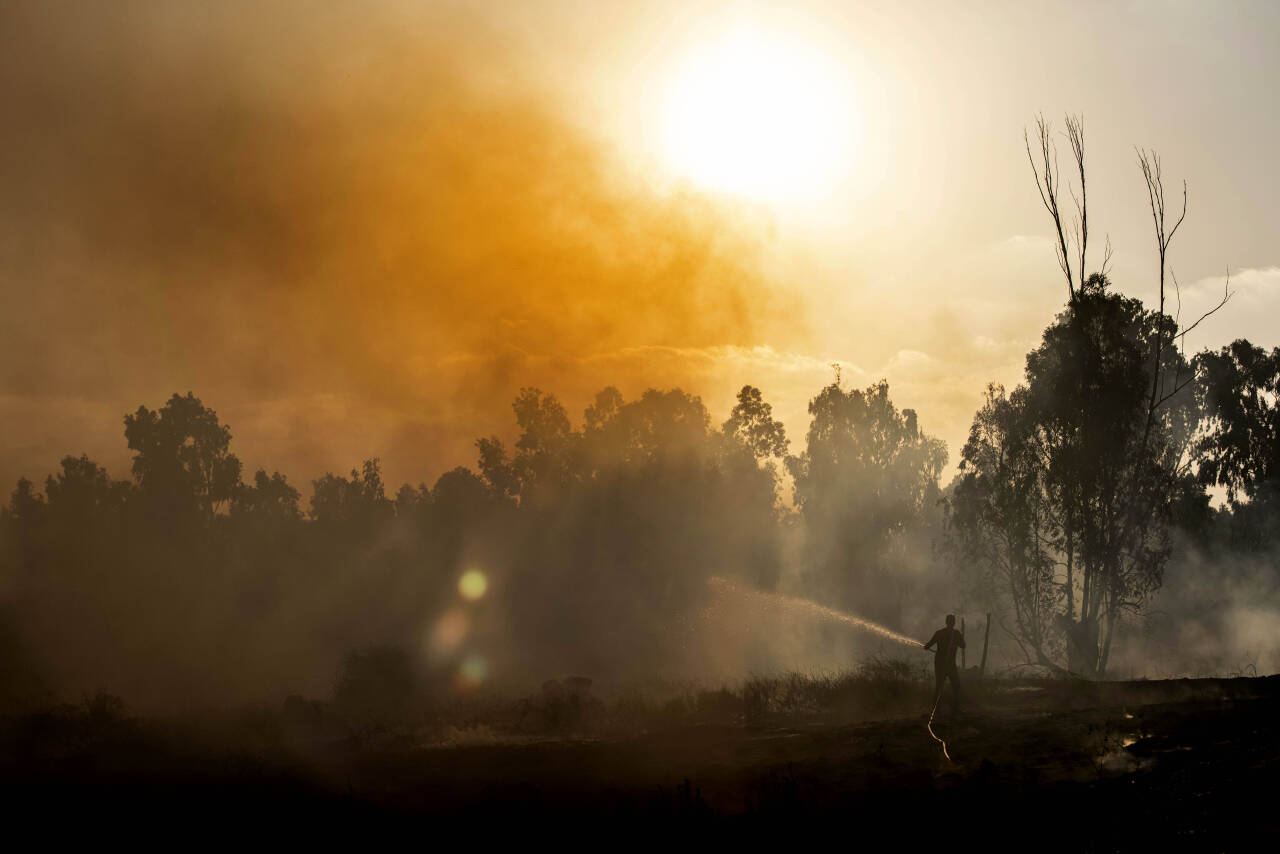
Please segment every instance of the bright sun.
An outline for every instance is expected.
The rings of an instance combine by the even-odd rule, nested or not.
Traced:
[[[674,76],[667,96],[662,132],[664,154],[678,172],[707,187],[761,199],[784,201],[822,197],[852,162],[856,111],[852,91],[841,69],[811,46],[790,42],[782,37],[755,31],[739,31],[697,51]]]

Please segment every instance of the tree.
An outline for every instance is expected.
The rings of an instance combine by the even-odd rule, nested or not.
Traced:
[[[722,431],[747,446],[758,460],[786,457],[789,444],[783,423],[772,418],[772,406],[764,401],[761,390],[747,384],[737,394],[737,403],[722,427]]]
[[[575,454],[580,435],[573,430],[564,408],[554,396],[533,388],[523,388],[512,405],[521,434],[516,443],[514,457],[508,458],[505,447],[498,437],[481,438],[476,444],[480,453],[479,467],[491,489],[498,495],[515,497],[522,503],[533,501],[551,502],[569,487],[575,475]]]
[[[477,442],[483,484],[456,479],[468,494],[493,503],[494,496],[511,496],[516,505],[505,528],[510,554],[503,569],[512,622],[540,646],[525,653],[563,668],[602,672],[621,666],[669,667],[688,660],[692,615],[706,597],[708,576],[730,574],[752,585],[767,588],[775,584],[781,564],[774,475],[742,440],[714,428],[702,400],[679,389],[645,391],[638,399],[625,400],[615,387],[602,389],[583,413],[581,426],[572,425],[558,400],[536,389],[523,389],[513,408],[519,430],[511,456],[496,436]],[[747,394],[758,414],[770,412],[762,398]],[[785,449],[785,434],[774,444]]]
[[[1225,487],[1231,512],[1224,515],[1225,532],[1232,547],[1253,551],[1271,549],[1280,530],[1280,347],[1269,352],[1242,339],[1216,352],[1204,351],[1195,358],[1197,397],[1206,419],[1196,445],[1201,485]]]
[[[3,520],[14,543],[18,545],[22,553],[29,558],[42,531],[47,515],[47,504],[44,496],[37,492],[34,483],[25,477],[20,477],[12,493],[8,506],[3,509]]]
[[[353,525],[367,529],[391,517],[394,512],[393,503],[387,498],[380,470],[380,462],[377,458],[364,461],[360,470],[351,469],[350,479],[328,473],[313,482],[313,495],[310,501],[310,515],[315,522],[330,526]]]
[[[8,511],[12,519],[19,525],[30,528],[35,527],[42,521],[46,507],[45,497],[36,491],[35,484],[29,479],[22,477],[18,481],[16,486],[11,495]]]
[[[1052,539],[1058,530],[1049,511],[1044,472],[1037,454],[1026,388],[1019,388],[1010,396],[1001,385],[989,385],[961,455],[960,473],[948,503],[948,535],[966,570],[969,594],[989,607],[1001,620],[1003,629],[1019,645],[1027,661],[1056,668],[1054,659],[1059,657],[1060,633],[1056,631],[1060,594]]]
[[[420,482],[417,488],[408,483],[402,484],[393,501],[397,519],[409,521],[415,520],[420,521],[430,513],[432,501],[430,488]]]
[[[1028,156],[1039,194],[1055,228],[1057,260],[1070,288],[1067,307],[1027,359],[1026,386],[1014,393],[1018,417],[1007,423],[980,410],[964,455],[965,489],[957,489],[951,514],[968,549],[992,555],[999,540],[1022,541],[1029,529],[1034,544],[1046,544],[1061,575],[1053,575],[1069,670],[1088,676],[1105,674],[1117,621],[1122,613],[1139,611],[1160,583],[1169,552],[1168,525],[1179,502],[1194,501],[1189,448],[1197,414],[1188,388],[1194,377],[1180,347],[1187,333],[1229,300],[1229,289],[1214,308],[1180,330],[1178,318],[1166,315],[1168,249],[1186,214],[1186,186],[1179,215],[1167,212],[1160,157],[1143,149],[1138,152],[1152,216],[1159,260],[1157,310],[1108,290],[1109,241],[1100,271],[1087,276],[1088,220],[1082,119],[1068,116],[1066,124],[1080,191],[1067,187],[1075,204],[1074,224],[1066,226],[1059,200],[1062,184],[1050,125],[1038,119],[1039,165],[1026,135]],[[1050,641],[1041,620],[1018,624],[1014,633],[1037,664],[1051,660]],[[1015,611],[1040,614],[1045,606],[1043,585],[1009,587]],[[1026,514],[1003,515],[997,505],[1011,479],[1032,492]],[[1043,580],[1039,556],[1032,555],[1022,569]],[[991,445],[1014,448],[1014,457],[991,456]]]
[[[61,460],[61,471],[46,478],[45,490],[51,534],[50,544],[58,556],[53,560],[63,569],[75,572],[101,565],[116,550],[112,547],[121,535],[127,504],[133,487],[128,481],[112,481],[105,469],[83,455],[79,457],[66,456]]]
[[[833,383],[822,390],[808,405],[812,417],[804,452],[785,461],[794,481],[794,497],[808,533],[810,567],[822,595],[835,598],[865,614],[895,621],[908,589],[903,586],[905,551],[911,533],[921,528],[939,497],[937,480],[947,456],[944,443],[920,432],[914,410],[898,410],[890,400],[888,382],[882,381],[863,390],[845,390]]]
[[[45,491],[51,515],[78,526],[87,527],[90,521],[106,513],[118,513],[126,501],[131,485],[125,481],[112,481],[106,470],[89,459],[86,454],[78,458],[67,456],[62,459],[60,472],[47,478]]]
[[[1196,446],[1200,457],[1199,472],[1204,484],[1224,486],[1233,505],[1242,497],[1254,499],[1262,488],[1280,478],[1280,347],[1269,352],[1242,339],[1216,352],[1206,351],[1196,356],[1195,367],[1198,376],[1197,395],[1206,415],[1206,430]]]
[[[300,492],[288,483],[284,475],[276,472],[269,476],[263,468],[255,472],[253,485],[242,485],[233,499],[230,512],[233,517],[242,516],[276,522],[297,520],[301,518],[299,506]]]
[[[979,412],[962,456],[962,480],[953,497],[953,524],[967,550],[987,555],[986,572],[996,567],[1010,583],[1002,593],[1013,612],[1012,631],[1032,662],[1056,666],[1057,650],[1066,648],[1066,669],[1085,676],[1104,674],[1117,621],[1123,612],[1136,613],[1160,584],[1169,552],[1168,523],[1190,477],[1190,440],[1196,423],[1192,393],[1177,379],[1190,375],[1180,351],[1165,346],[1157,386],[1177,389],[1152,413],[1147,359],[1155,339],[1166,334],[1172,321],[1144,309],[1139,301],[1109,291],[1106,277],[1093,275],[1044,335],[1040,346],[1027,355],[1026,382],[1005,402],[997,395]],[[992,562],[1001,545],[1015,543],[1018,561]],[[1048,601],[1055,603],[1057,629],[1046,623],[1043,615]],[[1045,587],[1047,566],[1053,566],[1052,585]]]
[[[241,462],[229,449],[232,436],[229,427],[221,424],[213,410],[205,407],[191,392],[182,397],[175,393],[161,409],[155,412],[141,405],[135,414],[124,416],[125,433],[129,448],[135,452],[132,469],[140,489],[152,502],[152,507],[180,511],[187,509],[199,511],[207,518],[233,499],[240,485]]]
[[[495,506],[494,493],[488,488],[483,480],[465,467],[457,467],[440,475],[430,492],[430,502],[437,510],[436,517],[445,514],[453,524],[464,518],[479,518]],[[451,523],[450,528],[457,527]]]
[[[653,473],[666,472],[710,460],[715,454],[711,444],[710,418],[700,398],[678,389],[663,391],[648,388],[639,399],[626,404],[607,389],[601,393],[587,417],[595,423],[584,431],[585,459],[593,476],[605,475],[619,469],[646,469]]]

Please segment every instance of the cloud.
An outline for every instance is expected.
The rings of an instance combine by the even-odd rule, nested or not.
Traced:
[[[1224,287],[1229,284],[1230,290],[1246,300],[1264,298],[1280,295],[1280,265],[1261,268],[1247,268],[1240,270],[1225,272],[1220,276],[1204,277],[1182,288],[1184,297],[1205,299],[1220,297]]]
[[[898,351],[889,361],[886,366],[887,370],[911,369],[926,365],[932,362],[931,357],[926,353],[916,350],[907,349]]]
[[[1188,353],[1205,348],[1217,349],[1238,338],[1246,338],[1255,344],[1269,348],[1280,346],[1280,338],[1273,320],[1280,312],[1280,266],[1235,270],[1220,276],[1205,277],[1181,288],[1182,302],[1181,321],[1186,327],[1221,300],[1226,286],[1232,294],[1228,302],[1187,336]],[[1177,309],[1171,305],[1170,312]]]

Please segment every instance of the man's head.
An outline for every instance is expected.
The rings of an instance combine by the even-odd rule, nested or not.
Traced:
[[[949,613],[946,617],[946,626],[949,628],[953,628],[956,620],[955,615]]]

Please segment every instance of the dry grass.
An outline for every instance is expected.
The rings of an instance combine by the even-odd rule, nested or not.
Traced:
[[[758,676],[747,679],[742,688],[746,722],[754,724],[779,724],[820,721],[825,722],[845,722],[914,715],[927,708],[932,696],[932,684],[925,669],[900,660],[885,658],[872,658],[853,670],[831,674],[794,672],[772,677]]]

